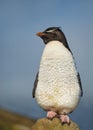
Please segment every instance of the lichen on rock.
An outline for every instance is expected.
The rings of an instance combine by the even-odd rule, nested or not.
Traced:
[[[31,129],[32,130],[80,130],[79,126],[74,122],[72,120],[69,125],[67,124],[62,124],[60,120],[57,118],[55,118],[51,120],[46,118],[44,118],[37,120],[36,123],[35,122]]]

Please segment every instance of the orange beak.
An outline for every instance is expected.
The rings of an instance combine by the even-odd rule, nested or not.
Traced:
[[[43,32],[39,32],[35,34],[40,37],[45,36],[47,35]]]

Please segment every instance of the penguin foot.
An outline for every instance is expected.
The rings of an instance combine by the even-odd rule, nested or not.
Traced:
[[[47,114],[47,118],[51,119],[55,117],[57,114],[56,112],[52,111],[48,111]]]
[[[60,115],[60,119],[63,125],[65,123],[70,124],[70,120],[68,115]]]

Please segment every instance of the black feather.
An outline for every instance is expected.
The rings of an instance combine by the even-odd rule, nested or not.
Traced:
[[[81,92],[81,96],[83,96],[83,91],[82,87],[81,80],[79,72],[78,73],[77,78],[78,76],[78,82],[80,86]]]
[[[38,80],[38,74],[37,72],[36,78],[34,82],[34,86],[32,92],[32,96],[34,99],[35,95],[35,91],[37,86]]]

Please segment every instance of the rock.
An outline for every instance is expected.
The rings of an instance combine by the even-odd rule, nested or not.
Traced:
[[[71,122],[68,126],[68,124],[62,124],[60,120],[57,118],[55,118],[51,120],[46,118],[42,118],[42,119],[37,120],[35,124],[34,122],[34,124],[31,128],[31,130],[80,130],[80,129],[78,125],[72,121]]]

